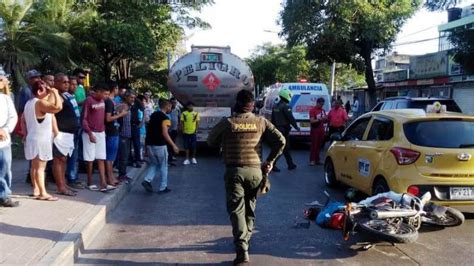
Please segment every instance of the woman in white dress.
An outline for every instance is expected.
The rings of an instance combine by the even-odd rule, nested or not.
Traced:
[[[44,81],[38,81],[32,87],[33,98],[26,103],[22,119],[22,127],[24,131],[25,141],[24,149],[26,159],[31,161],[31,175],[33,187],[33,194],[38,200],[55,201],[59,199],[47,193],[45,186],[45,170],[47,162],[53,159],[52,151],[53,139],[58,133],[57,125],[54,114],[58,112],[62,109],[62,103],[61,98],[58,92],[55,88],[50,88]]]

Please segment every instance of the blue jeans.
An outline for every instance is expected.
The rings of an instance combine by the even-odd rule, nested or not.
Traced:
[[[73,152],[70,157],[68,157],[67,161],[66,174],[66,178],[69,183],[73,183],[77,181],[78,179],[78,167],[77,165],[79,153],[79,139],[81,139],[81,136],[79,130],[74,136],[74,148]]]
[[[6,146],[8,147],[1,148],[0,151],[0,199],[4,200],[8,198],[11,193],[11,178],[12,180],[11,165],[12,161],[11,146]]]
[[[140,136],[141,138],[140,132],[140,128],[134,127],[132,127],[132,137],[133,153],[131,156],[132,162],[134,162],[134,163],[142,160],[141,155],[141,141]]]
[[[164,190],[168,185],[168,155],[167,146],[146,146],[148,154],[149,163],[144,179],[145,181],[152,182],[158,172],[160,173],[161,177],[160,191]]]

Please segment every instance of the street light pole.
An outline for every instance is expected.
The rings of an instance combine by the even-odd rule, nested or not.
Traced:
[[[330,82],[331,86],[330,93],[331,96],[334,96],[335,92],[336,92],[335,87],[335,75],[336,63],[334,60],[331,68],[331,75]]]

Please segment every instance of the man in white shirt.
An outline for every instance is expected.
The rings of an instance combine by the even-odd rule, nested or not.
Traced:
[[[354,96],[353,99],[353,103],[351,107],[351,111],[353,112],[353,119],[356,119],[359,115],[360,117],[360,105],[359,101],[358,96]]]
[[[11,192],[11,180],[12,176],[11,169],[12,156],[11,151],[11,141],[10,134],[14,129],[17,123],[18,118],[14,104],[9,94],[8,79],[4,76],[0,76],[0,207],[15,207],[19,206],[19,202],[11,200],[10,196]]]

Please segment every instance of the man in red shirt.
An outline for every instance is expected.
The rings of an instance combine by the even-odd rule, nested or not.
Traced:
[[[323,108],[325,101],[323,98],[318,98],[315,106],[310,109],[309,114],[311,126],[311,131],[310,136],[311,140],[310,157],[310,165],[313,166],[316,164],[320,165],[321,164],[319,155],[321,147],[324,141],[324,135],[325,131],[324,128],[324,124],[327,120],[327,115]]]
[[[342,105],[342,101],[340,101],[336,100],[334,106],[330,111],[328,114],[329,128],[329,136],[330,136],[334,133],[338,132],[341,133],[343,132],[345,128],[345,124],[348,120],[348,116],[346,111],[341,107]]]
[[[104,100],[108,95],[109,93],[107,84],[100,84],[94,87],[95,93],[87,98],[84,102],[83,107],[83,118],[82,122],[83,128],[82,141],[83,139],[83,158],[87,163],[87,183],[89,190],[99,190],[97,186],[92,184],[92,179],[93,163],[96,159],[99,171],[100,179],[100,192],[106,192],[109,190],[115,189],[115,187],[107,184],[105,174],[106,147],[105,126],[105,105]]]

